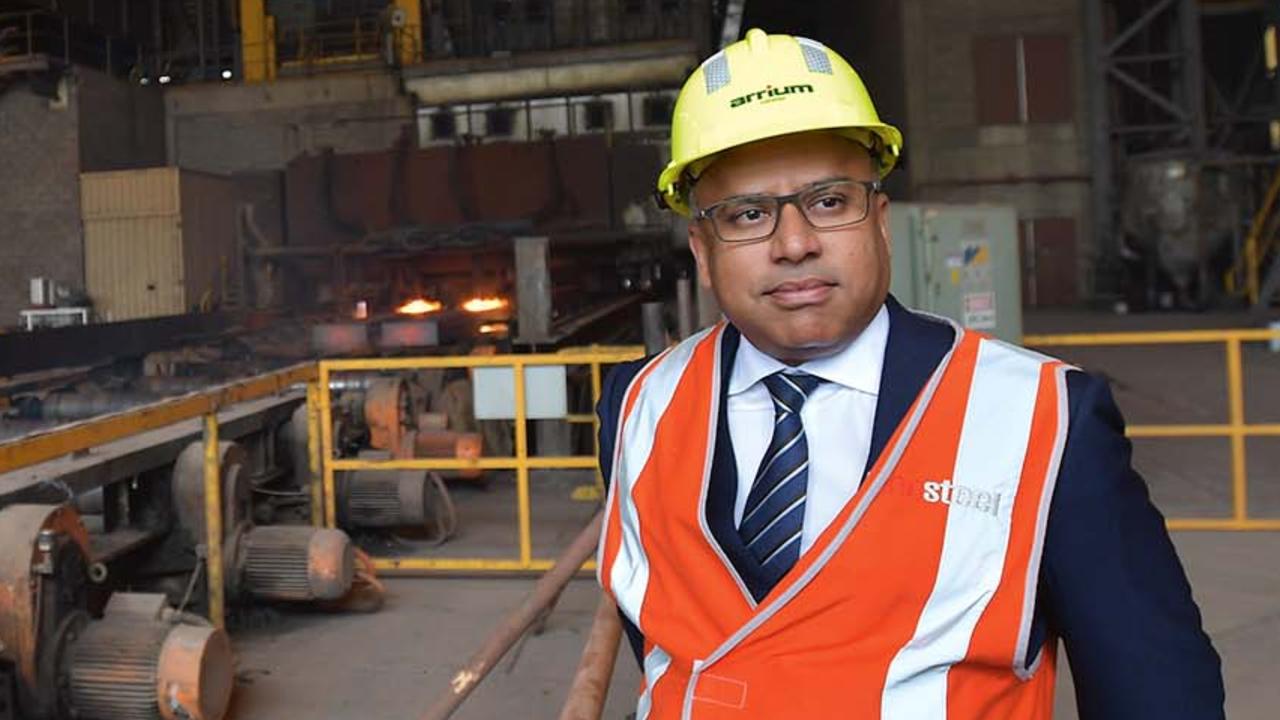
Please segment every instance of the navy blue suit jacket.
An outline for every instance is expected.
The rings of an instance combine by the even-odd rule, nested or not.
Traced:
[[[1220,660],[1201,626],[1201,617],[1159,511],[1150,503],[1145,483],[1130,465],[1131,445],[1124,435],[1124,422],[1105,381],[1076,370],[1067,374],[1071,424],[1051,505],[1030,647],[1035,650],[1050,630],[1064,641],[1074,680],[1081,720],[1208,720],[1224,717]],[[867,468],[872,466],[909,407],[953,342],[951,326],[910,312],[889,297],[890,327]],[[731,560],[745,551],[734,529],[732,510],[738,481],[726,422],[720,422],[706,510],[709,528]],[[606,377],[600,403],[600,463],[606,480],[610,475],[617,421],[624,391],[645,361],[617,365]],[[722,359],[725,378],[732,365],[739,336],[730,326]],[[624,616],[623,621],[637,661],[641,659],[643,637]],[[743,577],[757,598],[768,591],[754,578]]]

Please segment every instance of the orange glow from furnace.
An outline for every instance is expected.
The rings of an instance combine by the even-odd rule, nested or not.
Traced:
[[[439,311],[443,306],[441,302],[422,298],[415,298],[398,307],[395,311],[399,314],[408,315],[423,315],[434,312]]]
[[[508,302],[505,298],[497,297],[476,297],[468,300],[462,304],[462,309],[468,312],[475,313],[482,313],[502,309],[508,307]]]
[[[509,325],[506,323],[486,323],[479,326],[479,334],[505,334],[509,332]]]

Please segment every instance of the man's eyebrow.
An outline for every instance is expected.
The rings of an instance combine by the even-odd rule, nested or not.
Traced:
[[[831,184],[839,182],[850,182],[854,180],[850,176],[833,176],[808,183],[792,193],[785,193],[784,195],[800,194],[805,192]],[[755,199],[767,197],[778,197],[769,193],[746,193],[729,196],[713,203],[710,205],[717,205],[724,202]]]

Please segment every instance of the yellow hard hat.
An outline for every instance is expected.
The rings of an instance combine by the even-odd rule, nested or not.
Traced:
[[[687,194],[691,177],[699,173],[714,155],[728,149],[770,137],[814,130],[833,130],[866,146],[879,166],[880,177],[886,176],[895,164],[904,140],[898,128],[881,122],[867,90],[855,70],[835,52],[813,40],[751,29],[743,40],[734,43],[707,59],[687,80],[675,104],[671,138],[672,160],[658,177],[658,198],[669,208],[688,217]]]

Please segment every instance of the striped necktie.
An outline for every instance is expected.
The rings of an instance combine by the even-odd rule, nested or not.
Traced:
[[[739,529],[739,533],[746,547],[759,563],[771,588],[794,565],[799,556],[808,478],[809,455],[800,411],[809,394],[825,380],[808,374],[786,374],[778,372],[762,379],[774,400],[775,420],[771,441],[762,461],[747,499]]]

